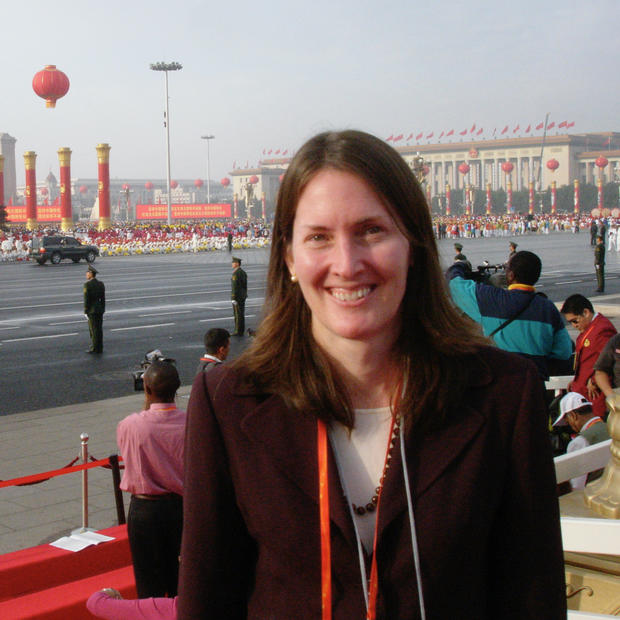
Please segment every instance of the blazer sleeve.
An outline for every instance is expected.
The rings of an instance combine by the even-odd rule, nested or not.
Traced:
[[[246,618],[248,593],[253,574],[255,557],[254,544],[248,533],[235,500],[235,492],[229,470],[225,445],[206,384],[207,373],[200,373],[194,381],[187,411],[185,459],[184,519],[179,580],[178,619],[219,618],[236,619]]]
[[[566,620],[565,582],[558,500],[556,493],[556,480],[547,426],[547,414],[539,378],[533,369],[529,369],[524,382],[521,399],[511,431],[506,440],[508,455],[503,494],[491,536],[489,568],[491,572],[489,604],[495,618],[540,618]]]

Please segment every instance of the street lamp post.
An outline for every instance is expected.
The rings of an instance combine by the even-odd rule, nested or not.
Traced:
[[[216,137],[213,135],[204,135],[200,138],[206,140],[207,144],[207,203],[210,203],[210,158],[209,141]]]
[[[182,70],[182,64],[175,62],[168,63],[164,62],[150,63],[150,69],[156,71],[163,71],[165,76],[165,102],[164,125],[166,128],[166,144],[167,182],[167,219],[169,226],[172,222],[171,195],[170,151],[169,130],[169,107],[168,84],[168,72]]]

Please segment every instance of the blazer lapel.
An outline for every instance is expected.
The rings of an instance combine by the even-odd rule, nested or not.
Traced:
[[[278,469],[318,505],[317,421],[314,417],[289,410],[278,396],[270,396],[248,413],[241,421],[241,428],[250,441],[261,444],[261,449],[271,456]],[[350,544],[355,545],[355,536],[343,489],[340,482],[333,452],[329,444],[328,449],[329,457],[328,470],[330,509],[330,519],[336,524]]]

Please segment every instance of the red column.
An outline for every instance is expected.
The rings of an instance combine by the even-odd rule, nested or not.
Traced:
[[[511,181],[507,181],[507,213],[509,214],[513,213],[513,207],[512,202],[513,196],[512,189],[512,185]]]
[[[234,194],[233,203],[233,218],[236,219],[238,218],[238,194],[236,193]]]
[[[261,198],[262,216],[263,221],[266,221],[266,213],[265,196],[265,192],[262,192]]]
[[[71,150],[67,147],[62,147],[58,149],[58,153],[60,168],[60,191],[61,213],[61,228],[63,231],[70,230],[73,226],[71,194],[71,183],[70,168]]]
[[[576,178],[574,181],[574,213],[578,214],[580,209],[579,190],[579,182]]]
[[[529,214],[534,214],[534,182],[530,180],[529,185]]]
[[[108,144],[102,143],[96,146],[98,162],[98,189],[99,211],[99,230],[105,230],[111,226],[110,209],[110,196],[109,183],[110,179],[109,168],[109,153],[111,148]]]
[[[451,192],[450,185],[446,183],[446,207],[445,214],[450,216],[451,212]]]
[[[5,159],[3,155],[0,155],[0,206],[5,206],[4,189],[4,161]]]
[[[557,196],[556,181],[552,181],[551,186],[551,214],[555,214],[557,210]]]
[[[603,186],[602,179],[599,175],[599,177],[597,181],[598,195],[598,208],[602,211],[604,207],[603,202],[604,204],[603,193]]]
[[[465,189],[465,199],[466,215],[470,215],[471,213],[470,189],[469,183],[467,183]]]
[[[36,160],[37,154],[33,151],[28,151],[23,154],[25,166],[26,186],[25,190],[26,196],[26,228],[30,230],[35,229],[37,224],[36,205],[37,196],[36,185]]]

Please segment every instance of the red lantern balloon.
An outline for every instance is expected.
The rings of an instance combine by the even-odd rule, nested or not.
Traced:
[[[130,189],[130,185],[126,183],[122,185],[122,190],[126,191]]]
[[[548,160],[546,165],[548,169],[552,171],[553,172],[558,169],[560,164],[559,163],[556,159],[552,158],[553,159]]]
[[[259,180],[257,176],[256,175],[252,175],[249,180],[250,183],[253,184],[257,184]]]
[[[464,175],[468,173],[470,169],[469,165],[466,163],[461,163],[458,167],[459,172],[460,172]]]
[[[46,196],[48,195],[48,191],[47,188],[42,188],[40,191],[40,192],[42,196]]]
[[[225,177],[221,179],[221,185],[224,187],[228,187],[230,184],[230,179],[226,177]]]
[[[154,186],[152,182],[148,181],[147,181],[144,186],[146,190],[152,190]]]
[[[194,182],[194,186],[197,188],[199,188],[203,186],[204,184],[203,180],[201,179],[196,179]]]
[[[47,65],[44,69],[36,73],[33,79],[32,86],[35,93],[42,98],[46,100],[46,107],[50,108],[54,108],[56,104],[56,100],[64,96],[68,92],[70,84],[69,80],[65,73],[56,69],[56,65]]]
[[[507,161],[506,161],[502,163],[501,168],[505,173],[509,174],[513,171],[514,167],[514,166],[511,162]]]
[[[595,165],[601,169],[605,168],[608,164],[608,159],[603,156],[599,156],[595,161]]]
[[[79,192],[82,194],[84,194],[88,192],[88,190],[87,186],[83,185],[82,184],[79,188]]]
[[[177,181],[175,180],[173,180],[170,182],[170,186],[172,189],[176,189],[178,186],[179,185]]]

